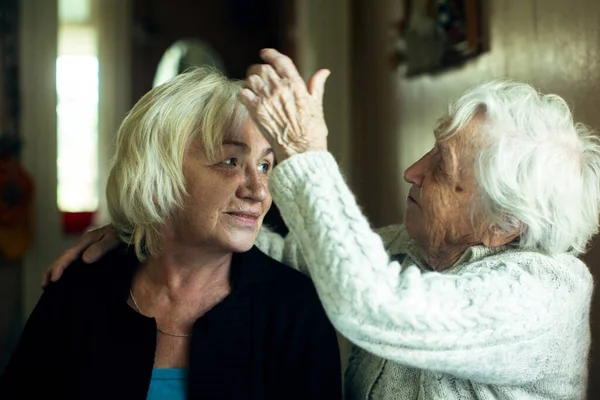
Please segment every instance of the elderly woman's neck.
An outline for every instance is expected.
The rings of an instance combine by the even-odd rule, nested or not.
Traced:
[[[434,251],[426,251],[420,248],[419,251],[423,258],[432,269],[439,272],[454,266],[471,245],[465,245],[463,246],[457,246],[441,248]]]
[[[166,288],[169,292],[177,293],[183,290],[202,291],[210,286],[228,284],[230,268],[232,257],[232,253],[207,253],[196,250],[188,251],[181,250],[165,252],[157,257],[149,258],[142,267],[142,271],[153,285]]]

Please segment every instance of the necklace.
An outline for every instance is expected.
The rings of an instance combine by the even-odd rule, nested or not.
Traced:
[[[189,334],[185,334],[173,333],[167,332],[161,329],[160,329],[157,324],[157,331],[166,335],[176,337],[182,338],[186,337],[190,337],[193,335]],[[141,311],[131,290],[130,288],[129,293],[131,298],[134,305],[136,309],[140,314],[144,315]]]

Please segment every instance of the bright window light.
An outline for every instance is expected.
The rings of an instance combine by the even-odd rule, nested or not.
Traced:
[[[81,211],[95,211],[98,206],[98,192],[97,188],[98,180],[97,166],[98,130],[98,61],[96,57],[90,56],[76,56],[64,55],[57,59],[58,117],[58,204],[60,211],[76,212]]]
[[[58,100],[57,109],[58,136],[57,140],[58,152],[57,160],[58,176],[57,201],[59,209],[64,212],[75,212],[96,211],[98,204],[98,64],[95,28],[91,22],[80,19],[74,24],[67,19],[61,19],[59,27],[59,45],[56,69],[56,79]],[[85,0],[69,0],[70,5],[77,2],[86,3],[90,2]]]

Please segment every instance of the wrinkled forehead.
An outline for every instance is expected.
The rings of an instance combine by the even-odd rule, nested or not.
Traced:
[[[479,124],[475,121],[469,122],[466,126],[461,129],[449,130],[449,122],[445,120],[439,130],[434,131],[435,139],[435,148],[442,154],[445,159],[450,159],[456,167],[461,169],[466,168],[470,168],[483,148],[482,136],[478,134]]]
[[[452,117],[448,116],[443,117],[438,120],[434,129],[434,135],[436,142],[455,141],[470,141],[475,140],[479,141],[481,138],[480,131],[487,121],[484,115],[480,114],[476,114],[469,119],[464,121],[455,121]]]

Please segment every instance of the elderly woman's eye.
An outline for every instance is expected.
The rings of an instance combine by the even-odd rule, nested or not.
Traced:
[[[267,162],[263,163],[262,162],[259,166],[259,170],[264,173],[268,173],[269,172],[271,168],[271,164]]]
[[[238,162],[237,158],[233,157],[231,158],[229,158],[221,162],[221,164],[229,165],[234,166],[235,166],[239,163]]]
[[[448,174],[445,169],[443,163],[439,162],[438,162],[436,166],[435,165],[434,173],[438,176],[443,178],[444,177],[448,176]]]

